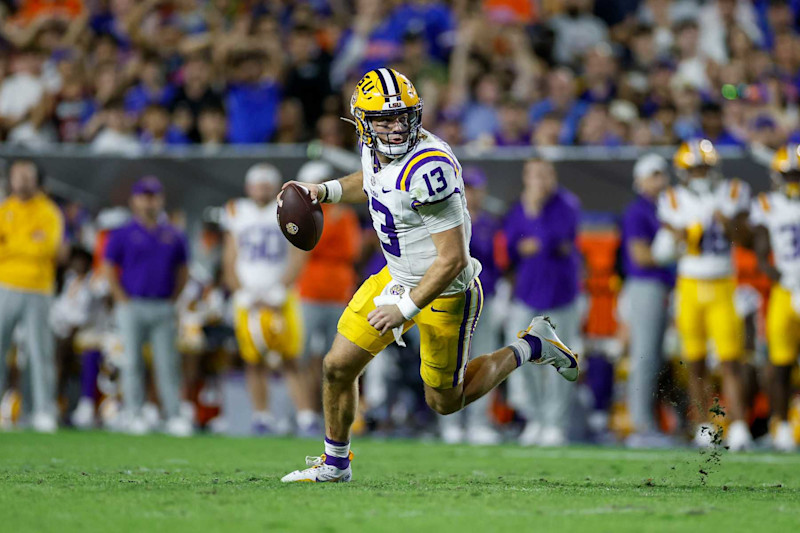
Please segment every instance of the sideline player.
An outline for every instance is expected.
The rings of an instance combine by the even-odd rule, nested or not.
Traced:
[[[421,127],[422,102],[410,81],[395,70],[384,68],[369,71],[358,83],[350,103],[360,143],[363,170],[322,184],[303,184],[319,202],[367,202],[388,266],[365,281],[349,303],[338,323],[338,333],[323,363],[323,399],[326,431],[325,452],[320,458],[306,458],[310,468],[285,475],[282,481],[334,482],[351,480],[350,430],[357,407],[357,378],[374,356],[416,323],[420,334],[420,370],[427,404],[439,414],[452,414],[486,394],[524,363],[551,364],[567,379],[574,382],[579,373],[577,357],[561,343],[547,319],[536,316],[515,344],[469,361],[471,338],[481,310],[483,297],[479,279],[480,263],[468,255],[472,224],[466,206],[461,167],[448,145]]]
[[[777,424],[773,438],[773,446],[780,451],[794,451],[796,447],[792,426],[787,420],[791,385],[791,372],[800,352],[800,145],[791,144],[781,148],[776,152],[771,165],[771,176],[776,190],[768,193],[761,193],[753,203],[751,211],[751,222],[754,227],[754,247],[762,270],[775,282],[771,291],[767,313],[767,335],[770,362],[773,366],[771,396],[772,415]],[[770,250],[774,254],[774,267],[769,260]]]
[[[681,144],[674,157],[674,164],[680,183],[664,192],[659,199],[658,215],[662,225],[661,234],[656,236],[653,250],[658,259],[678,255],[678,276],[676,286],[677,310],[676,322],[689,370],[689,393],[695,410],[696,433],[694,442],[699,446],[712,446],[714,432],[707,415],[710,406],[706,360],[708,338],[712,339],[722,369],[724,394],[727,400],[729,417],[732,421],[727,432],[727,445],[734,451],[750,448],[753,439],[745,421],[740,361],[744,352],[742,319],[737,314],[734,303],[735,282],[733,276],[731,242],[746,240],[747,216],[750,199],[749,185],[738,180],[724,180],[718,169],[719,156],[712,143],[706,139],[695,139]],[[673,238],[671,253],[665,253],[663,234]]]
[[[245,180],[246,198],[229,201],[225,208],[222,224],[226,232],[223,255],[223,280],[234,295],[234,328],[240,352],[246,364],[246,381],[253,408],[253,432],[259,434],[277,432],[276,422],[268,409],[268,369],[265,361],[270,352],[278,353],[282,360],[281,368],[297,412],[297,428],[300,435],[318,434],[317,416],[312,407],[310,395],[296,360],[301,353],[303,336],[299,300],[293,292],[293,285],[303,266],[305,254],[298,249],[288,246],[281,233],[277,220],[277,203],[273,199],[282,181],[279,171],[270,164],[256,164],[248,170]]]

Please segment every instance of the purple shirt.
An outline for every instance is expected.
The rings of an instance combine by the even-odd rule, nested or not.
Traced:
[[[628,206],[624,213],[622,223],[622,249],[623,265],[626,276],[638,279],[644,279],[660,281],[670,286],[674,283],[674,275],[671,269],[655,267],[643,267],[634,262],[629,253],[630,241],[636,239],[652,243],[660,226],[657,216],[657,207],[653,201],[641,195],[637,195],[636,199]]]
[[[154,229],[148,229],[134,218],[129,222],[111,233],[104,254],[105,258],[121,269],[120,282],[127,294],[133,298],[166,299],[172,296],[175,288],[177,268],[187,263],[188,256],[187,243],[184,234],[167,222],[160,222]]]
[[[576,242],[579,221],[580,203],[576,196],[560,186],[555,194],[547,201],[538,215],[530,218],[525,212],[521,203],[514,205],[507,216],[504,225],[504,232],[507,240],[510,260],[516,274],[514,290],[514,296],[529,306],[537,310],[553,309],[567,305],[574,301],[578,294],[580,257]],[[521,257],[518,252],[518,244],[525,238],[531,237],[539,240],[539,250],[533,255]],[[571,245],[571,250],[565,254],[562,248],[565,243]]]
[[[483,267],[480,277],[485,297],[489,297],[494,294],[496,284],[501,275],[500,270],[495,259],[495,236],[502,229],[500,221],[488,213],[482,211],[472,222],[472,234],[470,244],[470,255],[480,261]]]

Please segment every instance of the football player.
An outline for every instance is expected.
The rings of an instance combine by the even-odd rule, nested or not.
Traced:
[[[228,288],[233,292],[234,310],[234,327],[240,353],[246,364],[246,380],[253,407],[253,432],[260,434],[276,432],[275,420],[268,410],[268,378],[267,357],[272,353],[278,354],[282,361],[281,367],[296,409],[298,432],[303,435],[312,432],[318,423],[304,379],[300,373],[296,359],[301,355],[303,334],[299,301],[292,289],[305,260],[305,254],[298,249],[289,247],[282,235],[277,220],[277,203],[274,199],[282,180],[278,170],[270,164],[257,164],[248,170],[245,180],[246,198],[229,201],[224,210],[222,225],[226,231],[223,253],[223,277]]]
[[[791,371],[797,359],[800,348],[800,145],[791,144],[781,148],[775,153],[771,167],[771,176],[776,190],[760,194],[753,203],[751,211],[751,222],[754,227],[754,246],[761,268],[775,283],[772,288],[767,311],[767,336],[770,361],[773,367],[771,396],[772,415],[777,424],[773,438],[773,446],[780,451],[794,451],[796,447],[792,428],[787,419],[790,394]],[[770,250],[773,254],[774,266],[769,261]]]
[[[722,368],[724,394],[727,400],[728,416],[732,422],[727,433],[727,443],[731,450],[742,450],[751,446],[752,438],[745,422],[740,362],[744,349],[743,325],[734,305],[735,286],[731,248],[733,241],[745,242],[748,238],[747,218],[750,196],[748,185],[738,180],[724,180],[718,169],[719,157],[714,145],[707,138],[683,142],[674,156],[674,166],[680,182],[678,186],[668,189],[659,197],[658,214],[662,227],[653,244],[655,258],[662,262],[671,255],[678,259],[678,276],[676,286],[677,310],[676,323],[689,369],[689,393],[695,410],[696,427],[695,443],[699,446],[712,446],[715,433],[707,414],[710,407],[706,361],[708,338],[712,340]],[[672,239],[672,246],[664,247],[665,235]]]
[[[369,71],[358,83],[351,100],[351,110],[360,143],[362,170],[340,179],[317,184],[303,183],[320,202],[367,203],[388,266],[364,282],[342,313],[334,342],[323,363],[323,398],[326,434],[324,455],[306,460],[310,468],[285,475],[282,481],[330,482],[351,480],[350,428],[356,414],[358,377],[373,357],[415,324],[420,330],[420,370],[428,405],[440,414],[454,413],[487,393],[525,362],[553,365],[562,376],[573,382],[579,374],[577,358],[558,338],[545,317],[535,317],[513,345],[469,361],[471,338],[483,304],[479,262],[468,255],[472,224],[466,206],[461,166],[447,144],[421,127],[422,102],[410,80],[395,70],[384,68]]]

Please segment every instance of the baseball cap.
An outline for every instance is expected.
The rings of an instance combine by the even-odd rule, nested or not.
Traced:
[[[281,174],[275,166],[267,163],[258,163],[249,168],[245,176],[245,185],[250,185],[268,183],[277,186],[281,184],[282,180]]]
[[[163,191],[163,187],[158,178],[152,175],[148,175],[141,178],[134,184],[131,190],[131,195],[146,194],[159,194]]]
[[[314,183],[318,184],[331,179],[334,177],[334,169],[329,163],[322,161],[308,161],[299,169],[296,180],[301,182]]]
[[[463,179],[466,186],[477,188],[485,187],[487,180],[486,174],[478,167],[470,166],[463,169]]]
[[[635,163],[633,171],[634,181],[638,182],[650,176],[656,172],[661,172],[666,174],[668,170],[668,162],[661,156],[654,153],[649,153],[640,157]]]

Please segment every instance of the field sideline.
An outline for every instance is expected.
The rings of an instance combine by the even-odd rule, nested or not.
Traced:
[[[279,476],[301,466],[305,455],[321,453],[320,442],[307,440],[204,437],[180,440],[162,436],[134,437],[103,433],[62,432],[56,435],[0,433],[1,531],[172,531],[478,531],[684,531],[701,527],[707,531],[792,531],[800,527],[800,455],[749,454],[733,455],[723,452],[718,465],[694,450],[632,451],[615,448],[574,447],[558,449],[523,448],[512,445],[478,448],[411,441],[379,441],[360,439],[355,442],[354,483],[338,485],[280,484]],[[703,485],[700,470],[709,471]]]

